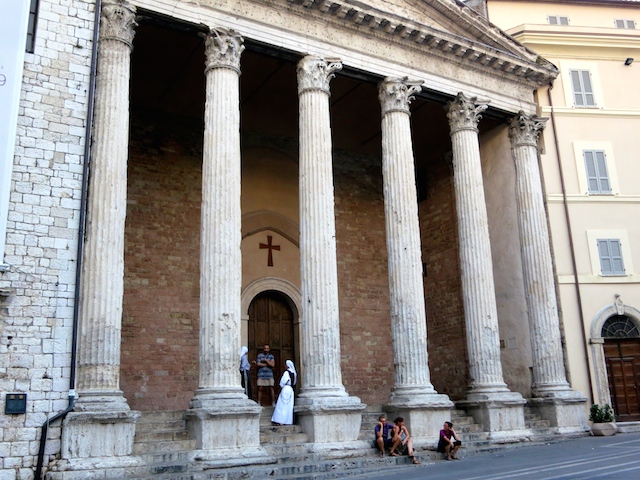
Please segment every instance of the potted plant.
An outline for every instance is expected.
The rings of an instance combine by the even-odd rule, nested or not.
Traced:
[[[604,436],[614,435],[617,430],[614,414],[612,409],[608,404],[601,407],[597,404],[593,404],[590,409],[590,415],[589,420],[593,422],[592,428],[591,428],[593,435]]]

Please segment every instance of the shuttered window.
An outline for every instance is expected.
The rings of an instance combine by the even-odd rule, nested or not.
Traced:
[[[596,105],[591,78],[591,74],[589,70],[571,70],[570,75],[574,98],[574,105],[578,107],[591,107]]]
[[[584,150],[583,153],[587,176],[589,192],[591,194],[611,194],[612,192],[611,185],[607,169],[605,152],[601,150]]]
[[[611,275],[625,275],[625,271],[622,256],[620,240],[616,239],[599,239],[597,240],[602,276]]]
[[[551,25],[569,25],[569,18],[566,16],[550,15],[546,18],[548,18],[548,23]]]
[[[635,22],[634,20],[624,19],[617,19],[616,18],[615,23],[616,28],[623,29],[635,29]]]

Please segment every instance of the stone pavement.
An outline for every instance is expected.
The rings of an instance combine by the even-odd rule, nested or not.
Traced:
[[[424,462],[421,466],[408,465],[400,470],[385,468],[376,472],[368,471],[351,478],[372,480],[387,479],[391,475],[400,477],[404,480],[414,480],[427,478],[431,480],[444,479],[467,480],[493,480],[510,479],[525,480],[529,479],[564,480],[578,479],[582,480],[599,479],[636,480],[640,478],[640,431],[608,437],[583,437],[558,442],[523,446],[522,444],[491,453],[483,453],[464,457],[460,462],[440,460]]]

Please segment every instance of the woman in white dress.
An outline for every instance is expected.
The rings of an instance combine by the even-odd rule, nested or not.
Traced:
[[[297,376],[294,364],[291,360],[286,360],[287,369],[283,374],[280,381],[281,390],[271,421],[276,424],[281,425],[289,425],[293,424],[294,394],[293,386],[296,384]]]

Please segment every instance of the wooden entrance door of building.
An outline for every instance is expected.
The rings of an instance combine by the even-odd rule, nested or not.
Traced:
[[[640,338],[629,338],[625,339],[605,339],[604,348],[612,406],[615,412],[617,421],[636,421],[640,420],[640,347]]]
[[[269,344],[275,360],[274,377],[276,398],[271,398],[270,389],[264,387],[261,401],[262,405],[271,405],[276,399],[279,392],[279,384],[280,377],[286,368],[285,362],[289,359],[295,359],[294,325],[293,314],[285,296],[277,291],[260,292],[252,301],[249,307],[248,336],[249,360],[256,360],[258,353],[262,352],[264,344]],[[251,373],[252,390],[254,399],[257,400],[257,367],[252,366]]]

